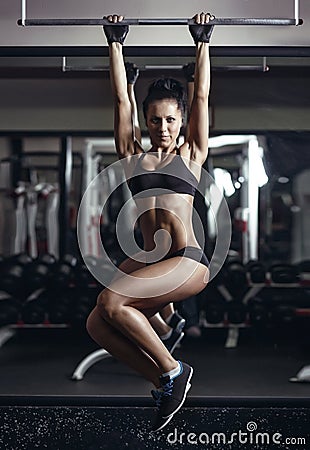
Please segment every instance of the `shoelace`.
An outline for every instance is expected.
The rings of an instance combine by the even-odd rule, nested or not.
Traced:
[[[163,391],[156,390],[152,390],[151,392],[152,396],[155,401],[155,403],[158,408],[160,407],[163,394]]]
[[[163,385],[163,389],[162,391],[156,390],[152,390],[151,393],[155,402],[157,407],[159,408],[161,405],[163,398],[163,397],[167,397],[172,395],[173,385],[173,380],[170,380],[170,381]]]
[[[172,395],[173,385],[173,380],[171,379],[170,381],[166,383],[163,387],[163,394],[161,395],[166,396],[170,396]]]

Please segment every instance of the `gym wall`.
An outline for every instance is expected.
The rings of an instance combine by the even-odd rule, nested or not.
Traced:
[[[111,13],[122,14],[129,18],[142,17],[150,18],[165,17],[180,17],[191,17],[197,12],[205,11],[206,8],[218,17],[284,17],[289,18],[294,17],[294,0],[279,0],[275,1],[265,0],[256,1],[240,0],[209,0],[207,3],[201,0],[195,0],[188,2],[158,0],[150,2],[135,1],[125,2],[121,0],[94,0],[87,2],[80,0],[75,0],[73,9],[71,0],[56,0],[52,2],[35,0],[27,0],[27,18],[98,18]],[[19,0],[12,2],[1,2],[0,9],[1,24],[0,31],[0,41],[2,46],[31,46],[106,45],[100,27],[80,27],[30,28],[24,29],[15,25],[21,14]],[[232,27],[218,27],[212,39],[212,45],[237,45],[258,46],[281,45],[285,46],[308,45],[309,41],[309,34],[306,27],[300,27],[292,33],[289,27]],[[193,44],[189,33],[184,32],[184,27],[147,27],[133,27],[128,37],[127,45],[177,45],[181,46]],[[310,15],[310,5],[308,0],[300,0],[300,15],[306,22]]]
[[[0,79],[0,131],[69,131],[111,131],[113,127],[113,111],[109,79],[97,78],[63,79]],[[211,103],[213,119],[212,131],[235,130],[309,130],[310,96],[307,86],[308,82],[307,73],[303,75],[301,71],[296,77],[285,76],[285,66],[282,73],[273,74],[271,68],[269,73],[259,73],[255,76],[236,76],[213,74],[211,93]],[[137,95],[140,101],[146,92],[146,86],[152,79],[144,76],[137,82]],[[141,125],[145,124],[141,115]],[[253,79],[256,84],[253,90]]]
[[[7,58],[0,58],[0,131],[39,131],[43,130],[88,131],[111,131],[113,125],[112,106],[109,82],[105,73],[86,72],[78,74],[62,73],[62,56],[51,58],[41,58],[32,57],[18,58],[10,57],[10,49],[32,47],[75,46],[106,47],[106,41],[100,27],[19,27],[16,22],[21,16],[21,3],[17,0],[13,2],[2,2],[0,6],[0,51],[6,49]],[[310,125],[308,120],[310,100],[307,85],[307,73],[302,74],[302,67],[297,75],[287,75],[287,66],[296,64],[309,67],[308,59],[304,57],[300,63],[297,58],[282,58],[283,69],[276,77],[271,71],[256,77],[232,76],[228,73],[224,78],[215,73],[213,77],[211,101],[214,122],[212,130],[284,130],[291,129],[308,130]],[[168,3],[161,0],[154,2],[144,2],[141,11],[141,2],[105,1],[104,5],[98,0],[86,3],[80,0],[74,2],[74,12],[70,0],[54,2],[27,0],[27,18],[97,18],[110,13],[122,13],[127,17],[175,17],[176,10],[179,17],[191,17],[194,13],[206,9],[205,1],[197,0],[189,3],[173,0]],[[307,24],[310,19],[310,3],[306,0],[300,0],[300,16],[304,21],[304,27],[258,27],[252,26],[216,27],[212,39],[212,47],[231,46],[257,47],[266,46],[298,47],[309,46],[310,38]],[[294,0],[268,1],[224,0],[220,2],[209,0],[208,9],[218,17],[294,17]],[[126,46],[192,46],[192,40],[184,26],[147,26],[131,27]],[[150,77],[142,76],[137,86],[138,97],[142,98]],[[35,68],[44,67],[44,75],[25,75],[20,68]],[[99,58],[99,64],[108,64],[107,58]],[[69,58],[72,65],[80,65],[75,58]],[[262,58],[256,58],[256,64],[262,64]],[[90,64],[88,58],[84,58],[84,65]]]

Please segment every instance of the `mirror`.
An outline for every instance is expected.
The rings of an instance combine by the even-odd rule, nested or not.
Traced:
[[[219,49],[214,49],[211,62],[213,67],[210,106],[210,149],[205,168],[215,181],[227,204],[232,227],[232,237],[229,256],[230,263],[246,265],[249,260],[258,260],[267,269],[276,264],[278,268],[268,275],[267,282],[277,284],[275,293],[283,296],[283,289],[294,298],[296,283],[307,278],[297,279],[282,268],[279,275],[279,265],[291,264],[300,271],[300,264],[310,260],[309,229],[309,122],[307,113],[310,102],[308,83],[310,59],[290,51],[287,56],[264,55],[263,48],[258,56],[249,56],[243,48],[235,55],[229,50],[223,57]],[[20,225],[25,219],[26,200],[37,199],[35,231],[36,246],[30,247],[41,255],[48,249],[58,258],[61,238],[61,251],[78,259],[79,253],[76,236],[77,217],[81,199],[88,184],[100,170],[110,167],[116,160],[113,138],[113,124],[112,101],[108,72],[104,69],[108,63],[107,56],[59,56],[41,57],[19,56],[13,59],[6,57],[0,58],[0,134],[1,184],[0,253],[4,258],[29,248],[29,236],[20,233]],[[237,308],[251,289],[252,298],[265,293],[261,286],[267,281],[256,274],[254,278],[243,270],[228,271],[225,276],[234,277],[234,288],[225,292],[219,286],[226,285],[220,276],[213,281],[211,299],[218,299],[218,310],[211,301],[207,311],[204,293],[198,300],[198,310],[184,311],[200,323],[207,333],[214,328],[221,330],[234,329],[248,329],[255,319],[257,325],[264,311],[256,302],[251,313]],[[181,67],[192,60],[193,55],[141,56],[136,54],[125,57],[142,68],[136,86],[136,96],[140,105],[144,97],[148,84],[156,77],[170,75],[185,83]],[[101,234],[110,248],[113,260],[120,262],[124,255],[115,242],[113,225],[117,212],[128,198],[128,189],[122,187],[110,198],[101,217]],[[206,235],[206,253],[211,257],[222,222],[214,220],[218,211],[211,199],[214,186],[210,183],[203,186],[204,195],[197,199],[196,209],[200,212]],[[90,224],[85,222],[86,242],[90,265],[99,257],[96,236],[89,231]],[[99,218],[98,205],[105,201],[106,193],[101,185],[90,197],[91,218]],[[275,319],[282,325],[292,322],[292,311],[280,304],[281,311],[277,309]],[[118,178],[122,182],[122,174],[110,170],[105,181],[112,186]],[[78,273],[79,279],[91,284],[93,280],[84,266]],[[144,145],[149,145],[142,115],[140,110],[140,119]],[[222,307],[223,295],[225,302],[230,302],[229,325]],[[47,210],[53,219],[51,228],[46,227],[44,220]],[[85,324],[87,310],[83,317],[75,315],[75,324]],[[239,280],[245,280],[250,282],[245,291],[239,289]],[[64,156],[70,169],[67,178],[64,171]],[[61,321],[61,312],[56,313],[53,320]],[[140,233],[135,229],[137,240],[142,246]],[[253,327],[254,333],[266,333],[262,329]],[[61,182],[66,194],[61,198]],[[4,230],[11,229],[10,239]],[[283,284],[283,276],[290,286]],[[299,304],[305,305],[304,297]]]

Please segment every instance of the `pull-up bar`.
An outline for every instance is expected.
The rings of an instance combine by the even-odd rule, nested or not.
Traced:
[[[141,18],[125,19],[120,23],[114,24],[103,18],[99,19],[26,19],[26,0],[21,0],[21,14],[22,18],[17,21],[18,25],[27,27],[36,26],[94,26],[113,25],[117,26],[123,24],[136,26],[141,25],[194,25],[195,23],[194,19],[174,18]],[[277,26],[283,26],[302,25],[303,20],[299,18],[299,0],[294,0],[295,10],[294,8],[295,18],[215,18],[211,23],[215,25],[244,25]]]
[[[217,72],[240,71],[248,71],[267,72],[269,71],[269,67],[266,62],[266,57],[264,57],[261,65],[233,65],[213,66],[212,70]],[[107,72],[110,70],[110,66],[71,66],[67,65],[67,58],[63,56],[62,61],[62,72],[84,71],[97,72]],[[182,65],[176,65],[143,65],[138,67],[140,71],[163,70],[177,70],[181,71],[183,67]]]
[[[142,25],[194,25],[195,21],[192,19],[185,19],[181,18],[171,19],[158,18],[154,19],[125,19],[120,23],[112,23],[105,19],[25,19],[24,22],[20,18],[17,22],[18,24],[26,27],[35,26],[96,26],[111,25],[115,26],[124,25],[134,25],[132,26]],[[303,21],[299,19],[297,25],[295,19],[283,18],[285,19],[271,18],[216,18],[211,23],[215,25],[239,25],[283,26],[302,25]]]

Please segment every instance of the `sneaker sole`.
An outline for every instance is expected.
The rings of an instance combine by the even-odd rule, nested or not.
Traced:
[[[158,428],[151,430],[150,434],[151,433],[155,433],[161,430],[169,423],[173,416],[173,415],[168,416],[170,417],[164,418],[162,419],[166,419]]]
[[[165,419],[168,418],[172,418],[174,414],[176,414],[180,409],[184,403],[188,392],[191,387],[191,385],[190,381],[192,377],[193,373],[193,369],[191,366],[190,371],[190,373],[187,382],[184,394],[179,406],[176,409],[171,415],[164,417],[166,416],[162,416],[164,420]]]
[[[186,397],[187,392],[188,392],[191,387],[191,383],[188,382],[186,388],[185,397],[182,404],[180,406],[175,412],[166,418],[163,417],[163,419],[166,419],[159,427],[154,430],[151,430],[151,433],[155,433],[161,430],[170,422],[174,415],[180,408],[183,404]]]
[[[170,350],[170,354],[172,354],[177,346],[183,338],[184,337],[184,333],[182,332],[181,331],[180,335]]]

